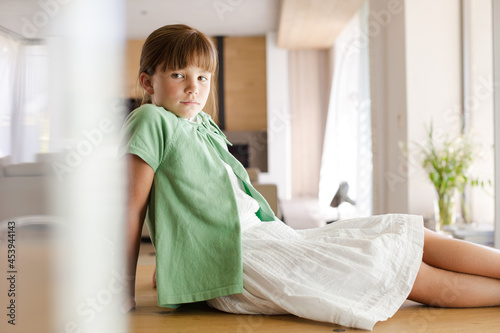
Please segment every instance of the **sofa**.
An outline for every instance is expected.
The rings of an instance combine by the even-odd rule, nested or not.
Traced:
[[[49,189],[58,185],[58,180],[52,168],[52,161],[60,159],[60,155],[54,154],[38,154],[35,162],[29,163],[11,164],[10,157],[6,157],[0,158],[0,221],[26,216],[52,216]],[[252,184],[267,200],[276,215],[280,218],[282,217],[278,201],[277,186],[273,184],[260,184],[259,179],[260,170],[256,168],[247,169]],[[145,223],[142,233],[142,238],[149,238],[149,233]]]
[[[50,163],[40,161],[29,163],[11,164],[8,156],[0,159],[0,221],[24,216],[41,215],[51,215],[51,210],[50,197],[47,189],[56,184],[57,180],[52,170]]]

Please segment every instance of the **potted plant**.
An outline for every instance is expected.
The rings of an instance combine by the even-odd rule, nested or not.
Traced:
[[[434,137],[432,122],[427,132],[427,139],[422,143],[416,143],[421,160],[421,165],[426,172],[436,191],[435,215],[436,225],[436,230],[442,230],[453,223],[455,219],[457,196],[463,194],[466,185],[479,185],[483,186],[483,182],[471,177],[470,172],[470,168],[474,160],[478,155],[478,146],[474,144],[470,136],[461,134],[452,139],[445,137],[439,146]],[[466,213],[465,205],[463,205],[464,211]],[[463,217],[468,220],[467,216]]]

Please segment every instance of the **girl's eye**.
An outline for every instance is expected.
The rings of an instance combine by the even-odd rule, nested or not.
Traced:
[[[170,75],[172,76],[170,77],[175,78],[182,78],[182,74],[176,73],[174,73]]]
[[[208,81],[208,78],[203,76],[200,76],[199,79],[200,81],[204,82]]]

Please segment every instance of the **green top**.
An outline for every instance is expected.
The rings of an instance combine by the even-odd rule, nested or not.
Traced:
[[[236,200],[229,177],[222,161],[230,165],[237,177],[243,182],[246,192],[259,202],[260,208],[256,214],[261,221],[274,221],[275,217],[267,202],[253,187],[244,168],[228,151],[226,138],[208,114],[201,112],[197,115],[197,122],[189,122],[164,109],[147,103],[133,111],[126,119],[122,132],[122,144],[119,151],[119,156],[129,153],[137,155],[152,167],[155,172],[149,200],[146,220],[156,252],[158,305],[162,306],[206,300],[243,291],[240,224]]]

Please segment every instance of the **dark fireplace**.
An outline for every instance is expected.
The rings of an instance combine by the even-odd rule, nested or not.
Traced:
[[[233,144],[232,146],[228,146],[229,151],[245,168],[249,168],[250,165],[249,160],[249,145],[247,144]]]
[[[268,172],[267,141],[267,133],[264,129],[263,131],[223,131],[227,138],[233,145],[228,147],[230,152],[242,163],[245,168],[257,168],[262,172]]]

